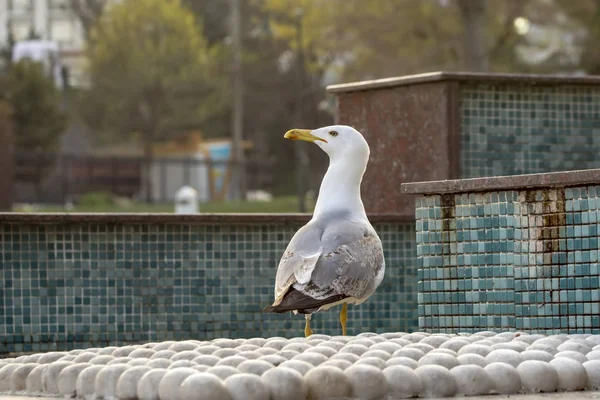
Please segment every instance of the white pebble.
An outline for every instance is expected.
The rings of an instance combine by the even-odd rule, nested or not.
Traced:
[[[58,379],[60,374],[63,369],[71,365],[75,365],[74,361],[55,361],[50,364],[45,370],[42,376],[42,384],[45,392],[51,394],[59,394],[58,383]]]
[[[566,351],[575,351],[580,353],[584,355],[591,351],[592,351],[592,347],[588,346],[585,342],[574,340],[568,340],[558,346],[557,349],[559,352]]]
[[[422,350],[414,348],[403,348],[399,350],[398,350],[393,353],[392,357],[406,357],[411,358],[416,361],[420,361],[418,360],[426,354],[422,351]]]
[[[586,371],[587,375],[587,388],[591,390],[600,390],[600,360],[591,360],[582,364]]]
[[[235,374],[237,374],[240,372],[235,368],[230,366],[222,365],[220,366],[214,366],[209,368],[206,372],[214,375],[218,377],[223,380],[224,380],[228,377]]]
[[[212,355],[201,354],[193,359],[192,361],[197,364],[202,365],[213,366],[217,364],[220,360],[220,358]]]
[[[368,351],[368,347],[364,345],[360,344],[349,344],[345,346],[338,352],[341,353],[347,353],[354,354],[358,356],[359,356]]]
[[[485,366],[484,369],[493,383],[493,391],[499,394],[505,394],[509,395],[518,393],[520,390],[522,385],[520,376],[515,367],[509,364],[495,362]]]
[[[159,400],[159,386],[162,379],[169,371],[165,369],[154,369],[144,374],[138,383],[136,391],[137,391],[137,396],[139,400]]]
[[[363,358],[361,357],[360,359],[356,361],[354,365],[369,365],[377,368],[381,370],[383,370],[386,366],[385,361],[382,359],[374,357],[369,357]]]
[[[246,360],[238,365],[237,368],[241,373],[248,373],[260,376],[267,371],[273,368],[273,365],[265,361],[257,360]]]
[[[555,349],[563,343],[560,339],[559,341],[556,336],[554,337],[546,337],[535,341],[532,345],[540,345],[549,346],[555,348]]]
[[[418,367],[418,363],[414,359],[406,357],[393,357],[386,361],[386,367],[394,366],[398,365],[403,366],[405,366],[412,369],[416,369]]]
[[[58,360],[64,356],[68,354],[64,352],[49,352],[51,353],[46,353],[40,356],[37,361],[38,364],[48,364]]]
[[[459,356],[463,354],[470,354],[468,353],[481,355],[482,357],[486,357],[492,350],[493,349],[489,346],[478,344],[473,343],[468,345],[467,345],[460,348],[457,352]]]
[[[430,351],[434,349],[434,347],[430,345],[423,343],[419,342],[421,343],[413,343],[408,345],[403,348],[406,349],[410,349],[412,348],[421,350],[424,354],[426,354]]]
[[[450,338],[443,336],[436,335],[434,336],[430,336],[422,339],[419,343],[420,343],[432,346],[434,348],[438,348],[444,343],[449,340],[450,340]]]
[[[308,394],[308,390],[302,375],[298,371],[288,368],[281,367],[268,370],[263,374],[261,378],[270,392],[270,400],[305,400]]]
[[[76,363],[88,362],[89,361],[95,357],[97,356],[97,354],[92,352],[85,352],[78,354],[73,361]]]
[[[61,395],[65,396],[74,397],[76,393],[76,386],[78,377],[81,372],[88,367],[93,365],[89,363],[77,363],[72,365],[65,367],[60,373],[58,377],[58,391]]]
[[[133,358],[126,356],[122,357],[116,357],[108,362],[106,365],[123,364],[125,364],[133,360]]]
[[[241,351],[243,352],[238,352],[237,355],[243,357],[247,359],[257,359],[263,355],[259,352],[257,351]]]
[[[42,364],[32,363],[26,363],[24,364],[20,364],[13,372],[10,379],[10,390],[14,392],[26,390],[26,386],[27,378],[31,371],[37,367]]]
[[[0,392],[6,392],[10,391],[11,387],[11,377],[14,371],[22,365],[18,364],[8,364],[0,368]]]
[[[328,359],[329,358],[322,354],[311,352],[304,352],[294,357],[293,359],[307,362],[313,365],[313,366],[317,366],[324,362],[328,360]]]
[[[381,359],[381,360],[385,361],[391,357],[391,354],[385,351],[381,350],[376,350],[370,349],[364,353],[360,356],[362,358],[373,357]]]
[[[496,349],[489,353],[485,358],[485,359],[488,364],[496,362],[502,362],[507,363],[511,365],[516,368],[523,360],[519,352],[514,350],[506,349]]]
[[[360,359],[360,357],[355,354],[349,353],[338,353],[330,358],[330,360],[338,359],[342,359],[350,362],[353,363]]]
[[[271,348],[261,348],[256,351],[258,352],[262,355],[270,355],[275,354],[279,351],[278,350]]]
[[[151,368],[162,368],[167,369],[172,363],[172,361],[168,359],[162,359],[158,358],[160,359],[152,359],[145,365]]]
[[[575,390],[584,390],[587,386],[587,375],[586,370],[581,363],[573,359],[564,357],[556,358],[549,363],[556,371],[558,378],[558,390],[570,391]]]
[[[454,378],[456,385],[456,394],[469,396],[476,395],[482,395],[487,394],[491,391],[493,384],[485,370],[481,367],[477,365],[460,365],[451,369],[450,372]]]
[[[39,354],[33,354],[29,355],[24,359],[23,363],[35,363],[39,364],[38,361],[42,354],[38,353]],[[1,368],[1,364],[0,366]]]
[[[329,360],[320,365],[323,366],[331,366],[336,367],[342,370],[343,371],[349,367],[353,365],[353,364],[348,361],[340,359],[336,359],[334,360]]]
[[[333,348],[327,347],[316,346],[316,347],[308,349],[303,353],[302,354],[318,353],[328,358],[338,353]]]
[[[105,355],[107,354],[103,355],[99,355],[89,360],[89,363],[96,365],[105,365],[116,358],[111,355]]]
[[[305,361],[297,360],[288,360],[278,366],[278,368],[281,367],[285,367],[293,369],[297,371],[304,376],[304,375],[314,367],[313,365]]]
[[[311,348],[311,346],[305,343],[299,342],[295,343],[290,343],[283,347],[281,350],[290,350],[297,351],[301,353],[310,348]]]
[[[181,367],[183,368],[170,369],[166,371],[168,371],[162,378],[158,386],[158,395],[160,399],[179,400],[179,388],[182,382],[189,376],[199,372],[191,368]],[[140,379],[140,384],[142,382]]]
[[[175,342],[168,347],[168,349],[175,352],[176,353],[195,350],[198,346],[192,343],[188,342]]]
[[[538,350],[526,350],[520,353],[520,354],[523,361],[528,360],[537,360],[547,362],[549,362],[554,358],[553,355],[544,351]]]
[[[529,345],[527,343],[523,342],[517,342],[514,341],[510,342],[506,342],[493,344],[491,347],[495,350],[504,349],[515,350],[513,351],[521,352],[525,350]]]
[[[93,365],[80,372],[77,378],[76,385],[76,391],[78,396],[81,397],[92,396],[95,392],[95,381],[98,374],[106,365]],[[29,387],[28,390],[29,393]]]
[[[457,352],[463,347],[472,343],[467,340],[459,338],[450,338],[449,340],[443,343],[438,347],[441,349],[449,349],[454,351]]]
[[[387,342],[377,343],[369,347],[369,350],[378,350],[387,352],[390,356],[396,351],[402,348],[402,346],[396,343],[385,341]]]
[[[558,377],[556,372],[552,366],[548,363],[536,360],[525,360],[516,368],[520,376],[522,385],[526,392],[534,393],[543,392],[555,392],[558,386]]]
[[[133,346],[124,346],[116,349],[112,352],[112,355],[116,358],[122,357],[126,357],[137,348]]]
[[[302,353],[299,352],[294,350],[282,350],[276,353],[276,354],[289,360]]]
[[[186,360],[190,361],[197,357],[201,355],[201,354],[195,351],[189,350],[191,351],[183,351],[175,354],[169,359],[174,362],[182,360]]]
[[[309,395],[309,399],[323,399],[341,397],[350,397],[352,394],[352,388],[344,372],[335,367],[323,366],[318,366],[308,371],[304,377],[305,382],[307,386]]]
[[[227,389],[228,390],[232,400],[260,400],[269,399],[269,390],[268,388],[258,375],[243,373],[242,373],[229,376],[224,382]]]
[[[443,348],[437,348],[432,350],[427,354],[432,354],[439,353],[448,354],[452,356],[456,357],[459,355],[454,350]]]
[[[531,350],[542,351],[552,355],[553,355],[559,352],[557,351],[555,347],[548,345],[544,344],[540,344],[534,343],[526,348],[526,350]]]
[[[352,388],[352,393],[354,397],[367,400],[375,400],[386,397],[389,390],[386,377],[379,368],[369,365],[355,364],[344,371]]]
[[[442,353],[433,353],[431,354],[427,354],[418,361],[418,366],[431,365],[438,365],[446,368],[449,370],[455,367],[461,365],[457,358],[451,355]]]
[[[50,364],[41,364],[34,368],[28,375],[26,382],[26,391],[31,394],[34,393],[42,393],[43,391],[42,379],[44,371]]]
[[[212,345],[204,345],[197,347],[195,351],[201,354],[212,354],[220,349],[219,347]]]
[[[409,398],[416,397],[421,392],[422,388],[421,378],[409,367],[401,365],[393,365],[384,369],[383,372],[388,384],[389,392],[391,398]]]
[[[558,358],[563,357],[570,358],[575,360],[582,364],[587,361],[588,361],[587,357],[579,352],[570,350],[564,350],[566,351],[561,351],[555,354],[553,358]]]
[[[167,369],[186,368],[191,368],[196,365],[193,361],[187,360],[177,360],[179,361],[172,362],[167,368]]]
[[[176,354],[174,351],[165,349],[166,350],[161,350],[154,353],[150,358],[151,359],[170,359],[172,356]]]
[[[235,356],[229,356],[224,358],[219,361],[216,365],[226,365],[234,367],[236,367],[243,362],[247,360],[246,359],[242,357],[234,355]]]
[[[455,395],[456,391],[456,384],[452,375],[448,369],[438,365],[424,365],[417,368],[415,372],[420,378],[422,385],[422,389],[420,397],[451,397]]]
[[[155,350],[147,348],[139,348],[132,351],[129,355],[129,357],[134,358],[151,358],[156,352]]]
[[[209,373],[196,373],[198,374],[191,375],[184,379],[179,388],[179,399],[184,400],[231,400],[232,398],[223,381],[214,375]]]
[[[260,360],[268,362],[274,366],[277,366],[286,361],[287,361],[287,359],[278,355],[274,354],[270,354],[272,355],[266,355],[262,356],[257,360]]]
[[[133,400],[137,399],[137,387],[139,382],[145,373],[152,370],[152,368],[145,366],[133,366],[123,372],[120,376],[117,381],[116,390],[117,398],[120,400]]]
[[[230,348],[222,348],[211,354],[216,356],[218,357],[223,358],[224,358],[232,356],[237,355],[237,350]]]
[[[95,392],[98,397],[107,398],[112,398],[117,396],[117,383],[121,375],[129,368],[135,368],[125,364],[106,365],[98,374],[96,377],[95,386]]]
[[[403,336],[402,339],[404,339],[414,343],[418,343],[419,342],[427,336],[421,333],[418,333],[414,332],[416,333],[411,333]]]
[[[596,360],[600,359],[600,350],[594,350],[586,354],[586,356],[588,359],[589,360]]]

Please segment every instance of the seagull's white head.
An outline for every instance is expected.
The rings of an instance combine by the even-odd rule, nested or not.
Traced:
[[[314,213],[314,217],[334,212],[349,212],[353,219],[368,221],[366,216],[360,195],[360,187],[363,175],[366,169],[369,158],[370,150],[368,145],[362,134],[350,126],[336,125],[320,128],[315,130],[293,129],[287,132],[284,137],[288,139],[306,141],[314,143],[327,153],[330,159],[330,164],[322,182]]]
[[[328,154],[332,163],[343,162],[362,163],[366,167],[369,158],[370,150],[368,145],[362,134],[352,127],[343,125],[335,125],[320,128],[315,130],[297,129],[293,129],[287,132],[283,137],[293,140],[299,140],[311,142],[317,145]]]

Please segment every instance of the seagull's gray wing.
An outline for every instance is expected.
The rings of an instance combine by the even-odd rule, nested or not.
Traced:
[[[384,267],[384,259],[381,241],[371,226],[351,221],[343,221],[327,227],[324,232],[322,239],[322,243],[324,250],[315,267],[310,281],[301,291],[310,296],[318,298],[328,297],[336,294],[340,294],[360,300],[364,299],[374,291],[377,283],[376,279]]]
[[[311,222],[297,232],[285,251],[278,268],[275,289],[275,302],[264,310],[279,312],[294,310],[312,309],[350,297],[363,300],[375,289],[377,276],[384,266],[383,254],[380,239],[370,225],[338,218]]]
[[[280,261],[277,271],[275,285],[275,298],[274,307],[279,304],[290,287],[295,283],[305,284],[309,282],[311,275],[320,256],[322,255],[323,249],[321,242],[321,238],[323,234],[323,229],[315,223],[309,223],[297,231],[288,245]]]

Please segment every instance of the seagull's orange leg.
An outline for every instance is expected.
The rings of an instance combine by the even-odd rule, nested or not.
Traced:
[[[313,334],[313,332],[310,327],[311,315],[309,314],[305,314],[306,323],[304,333],[305,331],[305,337],[308,337]]]
[[[343,303],[342,309],[340,313],[340,321],[342,328],[342,335],[345,336],[347,335],[346,322],[347,324],[347,303]]]

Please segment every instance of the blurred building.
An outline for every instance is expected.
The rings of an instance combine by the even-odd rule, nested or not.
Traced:
[[[85,42],[85,33],[78,17],[73,11],[70,0],[0,0],[0,46],[4,47],[8,44],[11,32],[16,42],[21,42],[33,36],[43,41],[55,43],[59,51],[60,63],[66,67],[69,74],[69,80],[71,84],[77,86],[85,84],[83,69],[84,64],[83,53]]]

